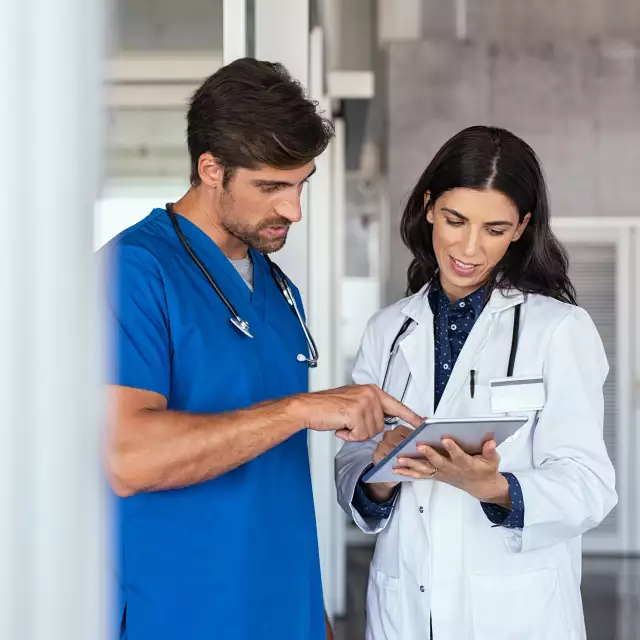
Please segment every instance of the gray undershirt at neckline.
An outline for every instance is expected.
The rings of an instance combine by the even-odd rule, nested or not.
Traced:
[[[252,261],[248,253],[246,257],[238,260],[230,260],[231,263],[253,293],[254,275],[254,270]]]

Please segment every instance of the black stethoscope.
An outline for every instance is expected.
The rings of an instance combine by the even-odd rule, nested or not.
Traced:
[[[400,346],[401,339],[415,322],[412,318],[407,318],[396,335],[391,345],[382,385],[382,390],[387,391],[386,387],[392,366]],[[522,302],[514,307],[514,317],[511,346],[507,370],[507,377],[512,377],[518,348],[519,331]],[[410,372],[399,401],[403,402],[413,375]],[[387,426],[398,424],[398,419],[394,417],[389,416],[383,420]],[[471,373],[471,387],[473,396],[474,380],[474,370]]]
[[[166,203],[166,209],[175,231],[188,254],[200,270],[231,314],[230,321],[241,333],[250,338],[254,337],[250,330],[249,323],[241,317],[235,307],[222,291],[208,270],[203,264],[190,246],[180,227],[172,203]],[[296,359],[300,362],[306,362],[310,368],[316,367],[318,362],[319,354],[314,340],[298,308],[295,298],[284,273],[267,255],[263,254],[270,269],[271,275],[297,319],[303,331],[308,347],[309,355],[298,354]]]

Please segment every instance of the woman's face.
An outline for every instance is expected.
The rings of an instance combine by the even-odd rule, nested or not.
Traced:
[[[433,245],[440,272],[440,277],[442,288],[452,301],[465,297],[486,283],[495,267],[506,253],[510,243],[519,240],[530,219],[530,212],[520,222],[516,205],[507,196],[495,190],[478,190],[467,188],[457,188],[443,194],[435,203],[429,203],[429,194],[425,193],[425,203],[429,205],[427,211],[427,219],[433,226]]]

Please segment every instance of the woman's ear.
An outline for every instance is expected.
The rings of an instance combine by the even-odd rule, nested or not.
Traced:
[[[531,214],[529,211],[525,216],[519,224],[512,238],[512,242],[515,242],[519,240],[524,232],[531,218]]]
[[[424,206],[426,214],[426,218],[429,223],[434,224],[434,219],[433,204],[431,201],[431,195],[429,191],[425,191],[424,196]]]

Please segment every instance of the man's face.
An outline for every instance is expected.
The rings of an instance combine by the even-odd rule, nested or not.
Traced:
[[[255,170],[238,168],[224,188],[218,190],[218,203],[219,221],[225,231],[234,236],[249,246],[263,253],[271,253],[279,250],[285,245],[290,225],[301,220],[301,194],[304,185],[315,171],[315,164],[313,161],[298,168],[291,169],[260,168]]]

